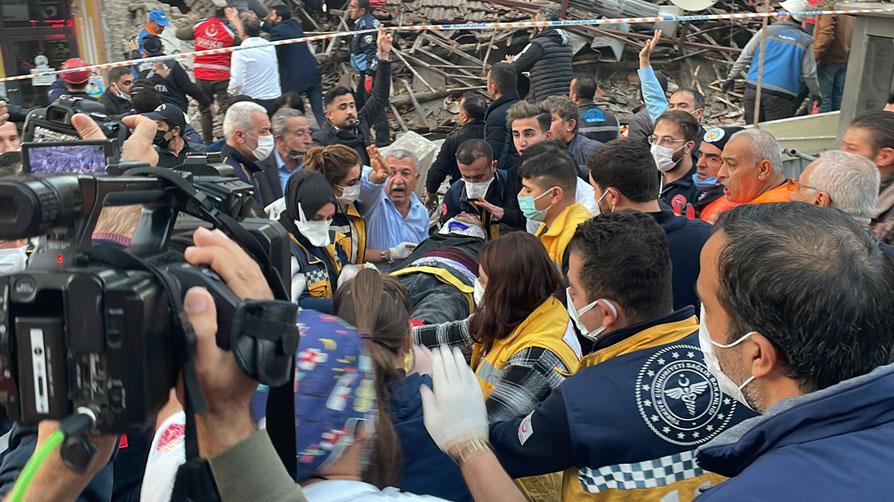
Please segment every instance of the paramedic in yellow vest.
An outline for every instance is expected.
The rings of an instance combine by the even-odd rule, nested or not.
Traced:
[[[384,184],[388,177],[387,167],[378,163],[373,164],[378,167],[369,172],[368,178],[362,177],[361,159],[354,149],[340,144],[321,147],[313,147],[307,152],[302,168],[321,173],[329,183],[337,201],[336,211],[330,231],[333,235],[340,235],[336,241],[344,250],[347,256],[347,263],[358,265],[365,262],[376,263],[384,263],[390,260],[405,258],[406,256],[392,256],[393,249],[380,250],[367,249],[367,227],[363,214],[365,210],[364,203],[369,204],[364,195],[377,194],[377,190],[363,186],[368,183],[379,185]]]
[[[696,449],[740,421],[755,414],[724,393],[708,368],[699,345],[699,323],[692,306],[673,311],[671,264],[665,233],[651,216],[639,212],[623,211],[597,216],[580,227],[569,245],[568,312],[582,334],[592,341],[592,350],[582,359],[578,372],[564,381],[533,412],[490,426],[490,446],[509,475],[517,478],[564,470],[562,500],[636,501],[693,500],[699,486],[721,482],[721,476],[704,472],[694,461]]]
[[[551,140],[534,145],[527,149],[519,169],[522,187],[518,194],[519,207],[529,220],[541,223],[535,234],[546,250],[551,260],[563,270],[567,270],[566,248],[579,225],[590,219],[592,215],[590,211],[575,200],[577,180],[577,169],[574,162],[561,145]]]
[[[563,284],[562,278],[535,237],[523,232],[512,232],[489,242],[484,246],[479,257],[479,274],[474,293],[477,309],[469,319],[443,324],[418,327],[414,329],[414,342],[432,348],[447,345],[472,348],[472,365],[487,401],[488,418],[492,422],[508,419],[529,412],[569,375],[576,372],[580,355],[580,347],[564,306],[553,295]]]
[[[332,240],[329,229],[336,213],[336,198],[327,180],[319,173],[304,168],[291,176],[287,184],[284,198],[286,205],[278,220],[289,233],[291,254],[292,284],[291,299],[301,307],[327,313],[332,313],[332,300],[342,268],[346,262],[346,254],[340,245]]]

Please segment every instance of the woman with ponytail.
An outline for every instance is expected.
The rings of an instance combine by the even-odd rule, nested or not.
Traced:
[[[389,250],[379,250],[367,249],[367,233],[366,222],[363,215],[368,208],[371,199],[380,191],[369,186],[370,182],[379,185],[385,182],[388,176],[383,166],[368,173],[368,179],[362,176],[361,159],[355,150],[343,145],[337,144],[323,147],[317,146],[310,149],[305,156],[302,168],[321,173],[329,183],[337,199],[336,212],[332,225],[332,230],[342,235],[337,241],[347,253],[348,263],[358,265],[365,262],[382,263],[391,258]]]
[[[409,375],[404,367],[409,354],[413,354],[411,341],[410,304],[403,286],[394,278],[383,276],[376,270],[364,269],[339,289],[334,300],[334,313],[355,326],[364,340],[372,363],[378,407],[375,439],[368,465],[364,473],[364,480],[379,487],[394,486],[408,492],[430,495],[456,501],[472,500],[457,466],[435,444],[425,430],[419,389],[422,384],[431,385],[430,376],[412,372],[423,369],[414,354]]]

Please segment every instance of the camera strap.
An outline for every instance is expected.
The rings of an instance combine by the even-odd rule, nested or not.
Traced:
[[[209,201],[207,196],[197,191],[193,185],[180,175],[168,169],[158,168],[137,167],[126,171],[124,175],[137,176],[153,176],[168,181],[187,197],[185,212],[192,214],[212,224],[228,235],[248,252],[257,262],[275,297],[280,300],[290,301],[290,296],[278,271],[273,265],[271,260],[255,237],[241,226],[234,218],[219,210]]]

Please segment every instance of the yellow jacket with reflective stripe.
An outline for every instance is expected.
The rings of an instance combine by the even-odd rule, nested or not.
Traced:
[[[543,244],[546,249],[550,259],[560,267],[563,267],[563,259],[567,246],[577,229],[579,225],[591,219],[592,215],[588,209],[579,203],[574,203],[561,212],[549,227],[542,225],[537,231],[536,235]]]
[[[495,384],[499,381],[502,370],[511,357],[526,348],[537,347],[549,350],[558,356],[572,375],[578,370],[579,357],[566,339],[576,336],[570,324],[566,308],[555,298],[550,296],[505,338],[494,341],[489,351],[485,355],[485,347],[481,344],[474,344],[472,353],[471,366],[476,373],[486,400]]]

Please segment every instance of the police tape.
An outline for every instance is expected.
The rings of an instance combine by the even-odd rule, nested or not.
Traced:
[[[806,17],[823,15],[894,14],[894,8],[876,8],[874,9],[854,9],[816,10],[791,13],[786,12],[709,14],[703,15],[667,15],[643,17],[584,19],[549,21],[532,21],[477,23],[435,24],[383,27],[386,31],[395,32],[445,31],[467,30],[471,31],[504,30],[552,27],[559,28],[564,27],[673,22],[683,22],[717,20],[744,20],[791,16]],[[197,56],[214,55],[246,50],[260,49],[267,47],[320,41],[372,33],[377,33],[376,29],[332,32],[297,38],[275,41],[263,46],[238,46],[149,57],[87,66],[65,70],[55,70],[24,75],[0,78],[0,83],[31,79],[37,77],[57,75],[88,70],[98,70],[140,65]]]

